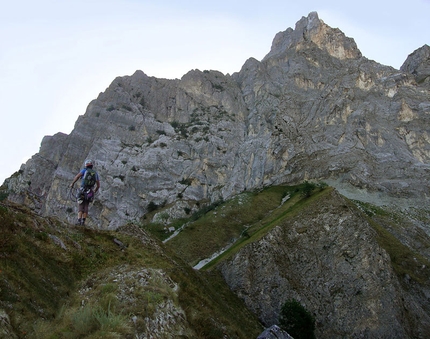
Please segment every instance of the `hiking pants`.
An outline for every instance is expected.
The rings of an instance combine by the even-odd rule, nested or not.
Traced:
[[[90,202],[84,199],[84,201],[80,204],[78,204],[79,208],[78,211],[84,213],[88,214],[89,206],[89,204]]]

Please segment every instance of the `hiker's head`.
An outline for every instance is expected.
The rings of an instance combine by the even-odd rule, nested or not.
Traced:
[[[87,168],[91,168],[93,167],[93,163],[92,160],[88,159],[85,161],[85,167]]]

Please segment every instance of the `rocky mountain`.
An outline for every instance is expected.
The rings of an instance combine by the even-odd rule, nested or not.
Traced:
[[[303,208],[301,212],[278,221],[272,229],[259,239],[246,245],[219,265],[225,279],[231,288],[259,318],[267,327],[277,323],[280,310],[286,299],[298,299],[315,317],[317,338],[424,338],[430,335],[429,256],[421,257],[418,239],[409,239],[408,248],[381,227],[383,217],[387,221],[413,229],[417,235],[421,232],[399,215],[388,213],[381,217],[381,211],[372,212],[379,217],[367,221],[359,209],[337,192],[333,191],[325,193]],[[409,260],[401,251],[411,251]],[[430,239],[428,235],[424,237],[427,244]],[[401,218],[393,221],[396,216]]]
[[[205,337],[205,328],[213,330],[211,337],[222,337],[222,331],[245,337],[237,328],[248,330],[241,322],[249,320],[250,333],[256,336],[262,329],[224,288],[218,273],[266,327],[276,324],[282,303],[290,297],[300,301],[315,317],[318,338],[424,338],[430,336],[430,272],[429,184],[430,130],[429,46],[425,45],[409,55],[399,71],[363,57],[352,38],[327,25],[314,12],[298,21],[295,28],[276,34],[269,53],[260,61],[250,57],[239,72],[226,75],[214,70],[192,70],[179,79],[158,79],[137,71],[131,76],[119,77],[89,105],[84,115],[79,117],[70,136],[61,133],[43,138],[39,151],[2,185],[0,200],[7,196],[9,201],[0,207],[3,224],[1,242],[2,265],[0,319],[8,332],[30,329],[37,318],[38,334],[53,326],[61,333],[86,309],[84,305],[105,306],[115,299],[118,307],[131,307],[133,300],[157,297],[161,307],[132,309],[138,316],[121,322],[120,332],[145,336],[145,328],[159,329],[158,338],[172,330],[186,337]],[[85,159],[92,158],[101,178],[101,189],[90,209],[89,229],[78,231],[66,222],[75,222],[77,206],[68,187]],[[62,298],[70,302],[71,310],[56,315]],[[220,294],[196,290],[200,286],[216,291],[215,285],[224,292]],[[110,309],[93,309],[96,316],[109,315]],[[319,191],[305,191],[310,183],[318,183]],[[142,228],[161,237],[162,245]],[[201,267],[210,277],[194,273]],[[229,299],[227,308],[215,301]],[[30,218],[19,212],[30,207]],[[168,239],[167,228],[177,231]],[[228,312],[239,316],[230,322]],[[33,277],[50,275],[41,282]],[[25,274],[23,264],[35,275]],[[86,268],[98,268],[91,276]],[[155,289],[154,281],[165,289]],[[207,258],[216,258],[205,266]]]
[[[345,194],[380,203],[395,202],[405,207],[428,204],[430,141],[429,128],[430,98],[428,84],[429,47],[425,46],[410,55],[401,70],[379,64],[362,56],[353,39],[346,37],[340,30],[329,27],[314,12],[297,22],[295,29],[290,28],[276,35],[269,53],[260,61],[253,58],[247,60],[240,71],[231,75],[209,70],[192,70],[180,79],[171,80],[149,77],[139,70],[131,76],[119,77],[89,105],[85,114],[79,117],[70,135],[60,134],[44,137],[39,151],[14,175],[5,181],[10,200],[27,204],[47,215],[55,215],[70,221],[76,216],[70,210],[73,203],[68,200],[67,187],[87,157],[93,159],[101,176],[102,188],[91,211],[92,226],[113,230],[128,220],[139,220],[149,211],[148,206],[171,206],[169,212],[172,217],[184,216],[184,209],[193,209],[196,201],[215,201],[228,198],[243,191],[280,183],[295,183],[304,180],[324,180]]]
[[[428,86],[430,82],[430,46],[424,45],[423,47],[418,49],[409,55],[407,59],[401,67],[401,71],[411,73],[415,76],[417,82],[421,84],[425,84]]]
[[[287,300],[296,299],[315,317],[315,333],[317,338],[427,338],[430,334],[430,235],[428,231],[428,215],[417,209],[405,211],[377,206],[346,198],[330,187],[315,187],[309,197],[305,194],[307,183],[296,187],[274,186],[251,192],[245,192],[226,202],[196,221],[188,222],[181,232],[174,237],[164,241],[166,246],[195,268],[203,266],[203,270],[220,271],[230,287],[267,328],[278,323],[281,308]],[[210,263],[201,259],[211,257]]]

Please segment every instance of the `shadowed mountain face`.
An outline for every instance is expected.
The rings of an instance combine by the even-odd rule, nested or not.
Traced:
[[[260,319],[267,327],[277,322],[282,305],[289,299],[299,300],[316,318],[316,338],[411,338],[428,337],[430,333],[429,298],[429,282],[428,253],[425,259],[420,253],[424,254],[418,236],[422,231],[412,224],[406,215],[401,216],[378,211],[369,219],[353,204],[335,191],[327,191],[303,207],[300,212],[279,220],[273,228],[259,239],[250,243],[219,265],[226,281],[232,289]],[[399,238],[406,246],[384,229],[388,222],[399,228],[404,227]],[[414,239],[405,239],[407,232],[415,234]],[[410,262],[403,251],[411,251]],[[422,258],[423,262],[418,263],[417,258]],[[430,239],[426,234],[423,239]]]
[[[344,192],[365,200],[370,197],[378,202],[395,201],[403,206],[428,203],[430,140],[429,129],[430,97],[428,83],[428,45],[413,53],[400,71],[377,63],[362,56],[353,39],[347,37],[338,29],[329,28],[314,12],[297,22],[295,29],[290,28],[276,35],[270,51],[263,60],[248,59],[238,73],[226,75],[216,71],[192,70],[179,80],[156,79],[138,71],[131,76],[117,78],[99,97],[90,103],[85,115],[79,117],[70,135],[59,134],[43,138],[40,150],[14,175],[5,182],[11,200],[24,203],[46,214],[72,220],[75,216],[72,202],[67,199],[67,188],[85,158],[94,159],[103,187],[90,212],[90,222],[94,227],[114,229],[128,220],[140,219],[147,213],[149,206],[171,206],[169,213],[179,218],[196,201],[214,201],[231,197],[240,192],[274,184],[298,182],[304,180],[324,180]]]

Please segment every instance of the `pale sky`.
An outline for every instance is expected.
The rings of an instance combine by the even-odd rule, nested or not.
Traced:
[[[70,133],[79,115],[83,115],[89,103],[108,87],[117,76],[131,75],[138,69],[150,76],[172,79],[180,78],[191,69],[215,70],[231,74],[238,71],[249,57],[260,60],[269,52],[273,38],[277,33],[295,25],[300,18],[315,10],[321,19],[331,27],[338,28],[354,40],[365,57],[398,69],[410,53],[425,44],[430,44],[430,0],[367,0],[359,1],[309,0],[305,1],[275,0],[256,1],[152,0],[0,0],[0,100],[2,128],[0,150],[2,161],[0,172],[0,184],[38,151],[43,137],[59,132]]]

